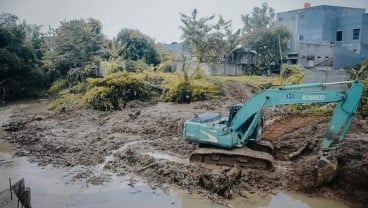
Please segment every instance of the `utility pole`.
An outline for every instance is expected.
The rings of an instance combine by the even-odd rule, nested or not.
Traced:
[[[278,34],[278,39],[279,49],[280,61],[281,61],[280,68],[280,72],[282,70],[283,60],[281,46],[280,34]]]

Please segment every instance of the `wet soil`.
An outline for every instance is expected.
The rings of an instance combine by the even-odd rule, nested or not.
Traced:
[[[257,90],[255,87],[237,82],[232,82],[224,87],[224,97],[214,100],[184,104],[163,103],[149,104],[138,101],[131,102],[122,111],[105,112],[83,109],[77,109],[60,112],[47,111],[47,101],[37,101],[33,103],[8,106],[0,108],[0,124],[4,126],[0,134],[0,140],[10,142],[15,147],[15,156],[25,156],[42,166],[51,165],[55,167],[70,168],[81,166],[85,167],[73,173],[75,180],[83,180],[88,184],[97,185],[108,182],[112,177],[104,171],[120,175],[137,174],[154,188],[167,189],[167,184],[192,193],[207,194],[222,198],[231,198],[235,196],[250,198],[255,194],[261,196],[272,194],[279,190],[296,190],[329,197],[338,200],[344,200],[352,206],[363,207],[367,202],[368,158],[368,126],[367,121],[359,119],[355,121],[346,141],[342,143],[334,152],[338,170],[329,172],[317,164],[317,154],[328,125],[329,118],[317,117],[279,112],[272,112],[270,118],[276,118],[265,129],[263,137],[274,144],[276,162],[274,171],[266,171],[188,162],[189,154],[199,146],[184,140],[181,135],[184,121],[196,114],[209,111],[220,112],[226,116],[231,104],[243,102]]]

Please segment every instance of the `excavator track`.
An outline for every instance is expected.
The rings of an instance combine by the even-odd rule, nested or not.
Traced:
[[[246,147],[236,148],[238,149],[229,150],[213,148],[200,148],[194,151],[190,157],[190,161],[200,162],[205,163],[211,164],[228,165],[237,165],[241,167],[248,168],[266,170],[273,170],[274,166],[274,158],[269,153],[256,151]]]

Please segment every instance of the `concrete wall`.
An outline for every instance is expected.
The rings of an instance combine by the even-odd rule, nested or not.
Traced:
[[[333,67],[336,69],[342,69],[344,68],[353,66],[362,62],[363,60],[363,58],[359,55],[351,51],[344,47],[342,47],[336,46],[334,49],[334,55],[333,53],[334,58],[333,63]]]
[[[331,60],[333,56],[334,46],[330,44],[313,44],[301,43],[299,47],[299,60],[298,60],[301,65],[307,68],[313,67],[317,65],[317,66],[322,64],[324,65],[332,65],[332,61],[330,64],[326,63]]]
[[[329,82],[334,82],[345,81],[349,80],[349,76],[346,72],[345,70],[334,70],[333,71],[331,67],[318,67],[312,70],[305,70],[306,75],[303,83],[307,83],[322,82],[322,83]],[[341,85],[331,85],[326,88],[327,89],[338,90],[343,88],[345,86]]]
[[[212,66],[211,64],[212,71],[212,75],[244,75],[246,72],[247,71],[243,69],[242,65],[234,64],[213,64]]]
[[[362,18],[362,26],[363,24],[361,31],[361,52],[360,54],[363,59],[368,57],[368,14],[364,14]]]

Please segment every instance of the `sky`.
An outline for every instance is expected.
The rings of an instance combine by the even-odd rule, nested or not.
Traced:
[[[181,40],[180,17],[180,13],[189,14],[195,7],[198,11],[198,17],[221,14],[226,20],[232,20],[232,29],[236,30],[242,27],[241,15],[250,13],[255,6],[260,6],[263,1],[253,0],[0,0],[0,13],[5,12],[15,14],[22,20],[24,19],[29,24],[43,25],[46,31],[49,25],[54,28],[58,27],[61,21],[81,18],[86,19],[90,17],[100,20],[103,25],[103,33],[110,38],[114,37],[121,29],[126,28],[137,29],[153,38],[157,42],[169,43]],[[343,6],[361,8],[368,10],[368,0],[309,0],[312,6],[325,5]],[[280,12],[303,8],[304,4],[308,0],[265,0],[270,7],[274,8],[276,12]]]

